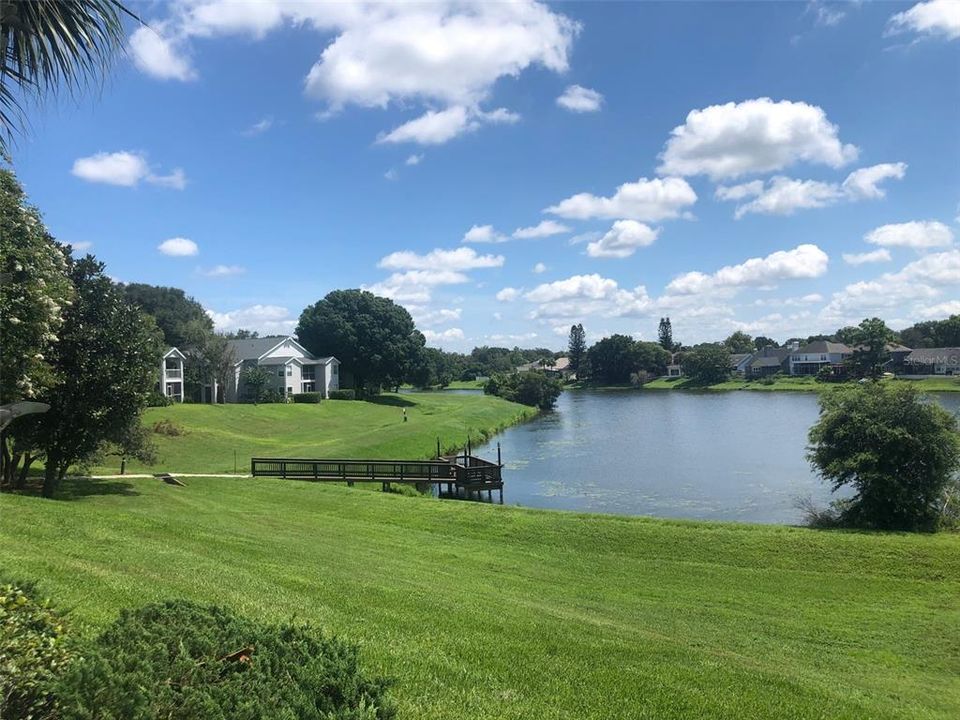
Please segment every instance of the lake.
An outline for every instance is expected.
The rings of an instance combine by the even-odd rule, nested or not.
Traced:
[[[798,497],[810,496],[818,505],[826,505],[832,497],[828,487],[813,473],[805,457],[807,432],[819,413],[815,393],[751,392],[695,393],[672,391],[618,391],[568,390],[561,395],[554,410],[522,425],[514,426],[473,452],[494,460],[497,441],[501,444],[504,466],[504,503],[524,506],[633,515],[767,523],[799,523],[803,517],[794,504]],[[952,412],[960,412],[960,394],[943,394],[937,399]]]

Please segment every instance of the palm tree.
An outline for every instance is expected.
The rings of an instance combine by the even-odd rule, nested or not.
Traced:
[[[118,0],[0,0],[0,153],[6,150],[6,143],[15,130],[24,126],[24,102],[30,94],[38,98],[54,88],[64,86],[72,91],[82,89],[92,80],[97,80],[108,67],[116,51],[122,48],[124,36],[122,22],[123,15],[137,18]]]

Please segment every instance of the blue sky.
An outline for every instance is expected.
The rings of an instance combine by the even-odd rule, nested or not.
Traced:
[[[738,329],[779,338],[825,331],[878,314],[896,327],[960,311],[960,0],[907,3],[467,3],[412,5],[198,1],[137,5],[149,27],[130,26],[129,48],[98,96],[33,108],[30,135],[13,150],[14,166],[56,237],[96,253],[118,280],[179,286],[202,302],[220,328],[290,332],[302,308],[336,288],[365,287],[407,305],[432,345],[458,350],[485,344],[563,347],[570,324],[582,321],[591,340],[614,331],[654,338],[659,316],[671,316],[676,339],[688,343],[721,338]]]

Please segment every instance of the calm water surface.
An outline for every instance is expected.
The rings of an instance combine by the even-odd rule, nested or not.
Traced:
[[[636,515],[769,523],[797,523],[802,515],[793,505],[797,497],[809,496],[823,506],[831,500],[829,489],[813,474],[805,457],[806,436],[818,413],[817,397],[814,393],[758,392],[703,393],[571,390],[562,393],[555,411],[508,430],[474,452],[486,458],[496,458],[496,441],[501,443],[505,474],[504,503],[526,506]],[[953,412],[960,412],[960,394],[941,394],[939,401]]]

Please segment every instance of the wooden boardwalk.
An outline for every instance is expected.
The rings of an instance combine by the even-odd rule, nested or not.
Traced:
[[[342,482],[350,486],[359,482],[379,482],[386,492],[393,483],[426,486],[436,485],[439,496],[472,498],[485,492],[492,502],[494,490],[498,491],[501,505],[503,501],[502,463],[484,460],[466,451],[460,455],[439,457],[433,460],[422,461],[378,459],[251,458],[251,473],[253,477],[276,477],[325,482]]]

